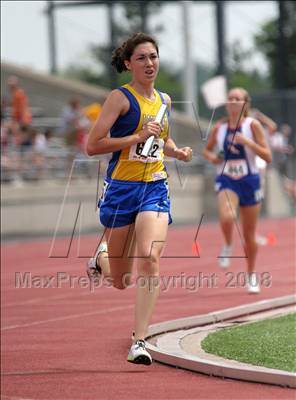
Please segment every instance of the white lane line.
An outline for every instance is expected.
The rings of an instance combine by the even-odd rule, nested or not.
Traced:
[[[36,400],[32,398],[27,398],[19,397],[11,396],[3,395],[2,393],[1,398],[1,399],[14,400]]]
[[[70,372],[85,372],[83,371],[77,370],[57,369],[53,369],[51,370],[39,370],[31,371],[33,370],[25,371],[17,371],[5,372],[1,373],[1,376],[19,376],[17,375],[24,376],[29,375],[48,374],[58,373],[60,374],[64,373],[66,374]],[[99,372],[94,370],[90,372]]]
[[[17,302],[5,304],[3,299],[2,301],[1,308],[3,312],[6,308],[13,307],[19,307],[32,304],[37,303],[47,302],[48,304],[53,301],[56,300],[72,298],[76,298],[78,296],[83,296],[94,295],[92,294],[98,295],[98,290],[100,289],[99,287],[94,290],[92,290],[88,289],[87,292],[80,293],[59,295],[55,296],[49,297],[44,296],[22,301],[23,302]]]
[[[27,398],[11,396],[1,394],[1,399],[8,400],[38,400],[38,397],[37,399],[35,398]],[[65,400],[63,399],[54,399],[57,400]],[[51,400],[49,399],[42,399],[45,400]]]
[[[122,306],[93,312],[77,314],[51,319],[41,321],[37,321],[29,323],[16,325],[12,325],[1,328],[1,331],[3,331],[26,327],[54,322],[72,319],[94,315],[106,314],[106,313],[119,311],[122,310],[130,309],[134,307],[134,303],[133,305]],[[161,303],[169,303],[177,301],[179,301],[179,299],[171,298],[167,299],[163,299],[162,298]]]
[[[51,298],[45,297],[41,297],[33,299],[22,301],[24,302],[19,302],[4,304],[4,301],[2,301],[1,308],[16,306],[20,306],[33,303],[40,301],[44,301],[67,298],[68,295],[63,295],[59,296],[54,296]],[[181,271],[179,266],[174,267],[173,264],[170,268],[170,272],[173,270],[180,270],[179,274],[172,275],[167,275],[163,274],[163,278],[164,282],[170,284],[171,282],[168,278],[178,278],[181,282],[181,277],[194,276],[192,273],[194,271],[189,271],[189,275],[185,275],[185,271]],[[260,267],[261,273],[259,270],[259,274],[265,272],[269,272],[272,278],[273,271],[269,271],[268,266],[266,265],[261,265]],[[212,258],[204,260],[203,267],[207,267],[213,265]],[[209,271],[209,274],[218,273],[216,274],[220,276],[223,272],[217,267],[217,269],[213,271]],[[289,262],[285,264],[287,268],[294,267],[293,262],[289,263]],[[81,296],[86,295],[90,293],[94,293],[95,292],[90,290],[86,293],[80,294]],[[16,288],[11,288],[11,290],[16,290]],[[242,270],[237,273],[243,272]],[[53,289],[59,289],[58,287]],[[198,272],[197,274],[196,276],[198,276]],[[76,297],[76,295],[72,297]],[[198,271],[201,272],[203,271]]]
[[[23,328],[54,322],[63,321],[73,319],[81,318],[94,315],[106,314],[112,312],[120,311],[122,310],[126,310],[134,307],[134,304],[130,305],[117,307],[107,309],[93,312],[76,314],[45,320],[37,321],[29,323],[16,325],[12,325],[4,327],[0,330],[3,331],[10,330],[19,328]]]
[[[68,295],[70,294],[64,295],[54,296],[50,297],[42,296],[44,297],[35,298],[28,300],[24,300],[26,301],[12,303],[4,304],[0,307],[3,309],[10,307],[19,307],[24,305],[28,305],[36,303],[45,301],[48,303],[49,303],[54,300],[64,299],[69,298],[73,298],[79,296],[85,296],[90,294],[90,291],[86,292],[88,293],[81,293],[73,295]]]

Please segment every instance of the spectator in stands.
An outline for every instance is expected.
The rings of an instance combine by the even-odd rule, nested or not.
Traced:
[[[86,158],[85,146],[86,146],[88,131],[91,125],[90,120],[86,116],[80,104],[80,100],[75,97],[69,100],[69,102],[63,110],[61,120],[62,133],[69,151],[67,158],[67,170],[70,171],[76,158]]]
[[[33,163],[37,170],[36,177],[37,179],[50,178],[56,176],[60,177],[61,169],[63,169],[63,157],[64,157],[63,153],[64,149],[63,146],[58,138],[54,136],[52,129],[48,128],[41,132],[37,132],[34,138],[33,145]]]
[[[8,114],[7,110],[8,104],[8,102],[6,96],[2,96],[4,97],[1,97],[1,107],[0,111],[1,121],[1,126],[3,122],[7,120]]]
[[[1,117],[1,147],[0,145],[1,151],[1,156],[6,155],[8,151],[9,143],[9,133],[8,124],[4,121],[3,121]]]
[[[19,85],[19,79],[15,76],[10,76],[7,81],[7,84],[9,88],[11,96],[10,100],[11,108],[11,117],[13,122],[18,124],[19,126],[24,125],[30,125],[32,120],[31,110],[28,103],[28,99],[23,89]]]
[[[89,120],[92,125],[96,122],[97,119],[101,112],[102,108],[101,104],[96,102],[90,104],[83,109],[85,115]]]
[[[287,193],[291,198],[295,203],[296,201],[296,182],[293,180],[286,177],[284,179],[284,188]]]
[[[10,150],[8,154],[8,164],[13,172],[13,181],[17,183],[21,183],[23,170],[23,153],[29,149],[31,145],[30,130],[30,125],[32,121],[32,116],[27,96],[24,90],[20,86],[18,76],[9,76],[7,80],[7,85],[10,92],[10,96],[8,100],[6,100],[6,104],[11,107],[11,115],[10,119],[7,123],[8,133],[8,139],[10,147]]]
[[[1,98],[1,114],[0,112],[1,120],[1,155],[5,153],[8,147],[9,143],[9,126],[7,118],[7,103],[6,98],[2,97]]]
[[[101,104],[97,102],[93,102],[85,107],[84,108],[83,110],[85,115],[88,119],[90,123],[90,128],[92,128],[97,120],[100,114],[102,109],[102,105]],[[102,168],[105,168],[107,164],[109,161],[109,155],[107,154],[102,154],[104,155],[100,155],[100,160]],[[86,175],[89,177],[93,176],[92,175],[92,165],[92,163],[85,164]],[[85,148],[85,144],[84,142],[83,151]],[[102,103],[104,103],[105,99],[103,99]]]
[[[64,109],[62,113],[61,121],[62,131],[67,145],[73,147],[80,147],[80,144],[84,142],[84,136],[87,135],[88,130],[90,127],[90,121],[85,115],[81,107],[80,102],[78,98],[72,98]]]
[[[35,179],[40,179],[45,177],[45,174],[47,166],[46,158],[47,146],[47,139],[45,134],[39,131],[33,129],[32,134],[32,146],[31,163],[35,171],[34,170],[35,175]]]
[[[36,136],[36,131],[30,127],[26,125],[22,125],[19,130],[20,134],[20,149],[21,153],[25,153],[32,150],[33,146],[34,137]]]
[[[273,151],[273,164],[280,174],[284,176],[288,176],[288,163],[289,157],[294,151],[294,147],[289,144],[289,140],[292,130],[288,124],[284,124],[280,126],[280,130],[276,132],[271,136],[270,140],[270,144]]]

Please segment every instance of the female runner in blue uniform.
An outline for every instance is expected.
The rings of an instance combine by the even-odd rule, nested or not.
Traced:
[[[248,116],[248,112],[250,105],[250,98],[247,91],[242,88],[234,88],[229,91],[226,107],[228,118],[220,121],[213,128],[204,151],[205,158],[212,163],[217,165],[216,187],[220,222],[225,241],[219,260],[221,268],[229,267],[232,247],[232,235],[237,210],[239,206],[245,250],[247,258],[247,286],[249,293],[260,293],[259,279],[255,272],[255,261],[257,252],[256,235],[256,226],[260,212],[261,192],[259,172],[255,159],[257,155],[268,163],[271,162],[271,152],[267,144],[262,126],[259,121]]]
[[[124,289],[130,284],[130,277],[134,260],[136,260],[138,273],[135,312],[135,327],[132,345],[128,355],[128,361],[140,364],[151,365],[152,359],[145,347],[145,335],[159,291],[157,280],[159,276],[159,263],[166,239],[168,225],[171,221],[169,196],[166,171],[163,161],[164,155],[186,161],[190,161],[192,157],[192,149],[188,147],[179,149],[169,135],[168,111],[161,124],[154,121],[160,106],[164,103],[170,108],[170,100],[169,96],[154,89],[154,84],[159,68],[159,52],[157,43],[151,36],[137,32],[113,52],[112,64],[118,72],[130,71],[132,77],[131,82],[111,92],[104,104],[100,115],[89,135],[87,150],[89,155],[113,153],[109,163],[102,196],[99,203],[100,209],[100,219],[105,228],[104,235],[108,244],[102,242],[94,257],[88,261],[87,271],[90,278],[96,278],[100,273],[111,278],[115,288]],[[149,136],[154,136],[154,144],[147,158],[140,156],[144,143]]]

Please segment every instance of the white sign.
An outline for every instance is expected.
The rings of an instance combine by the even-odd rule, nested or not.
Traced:
[[[210,109],[215,109],[215,108],[225,104],[227,100],[227,89],[226,78],[223,76],[217,76],[213,78],[212,78],[204,83],[201,87],[201,91],[205,101],[207,105]]]

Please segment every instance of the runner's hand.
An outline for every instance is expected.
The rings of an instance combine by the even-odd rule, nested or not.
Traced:
[[[175,149],[175,158],[179,160],[187,162],[191,161],[193,152],[191,148],[189,147],[182,147],[184,148],[179,148]]]
[[[161,126],[158,122],[152,121],[144,125],[141,131],[139,131],[137,135],[138,137],[138,139],[137,143],[145,142],[150,136],[155,136],[153,137],[157,138],[160,136],[161,130]]]
[[[233,144],[248,145],[250,142],[250,140],[242,135],[243,134],[236,133],[234,136],[232,143]]]
[[[211,156],[210,160],[209,161],[213,164],[222,164],[220,163],[225,162],[224,158],[219,157],[218,155],[213,153]]]

